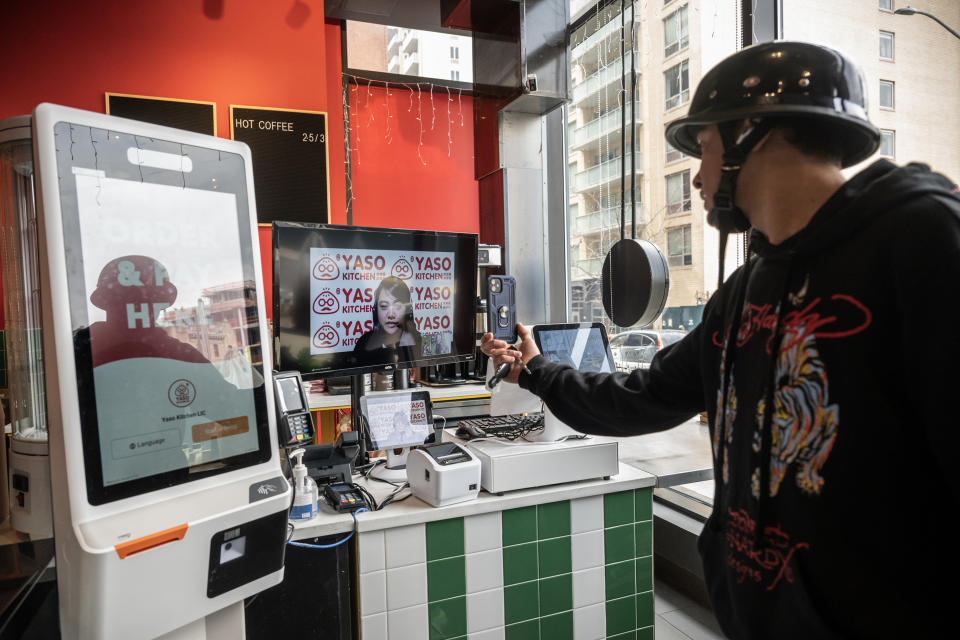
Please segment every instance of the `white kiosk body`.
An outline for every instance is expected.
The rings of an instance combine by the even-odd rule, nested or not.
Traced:
[[[251,157],[246,144],[44,103],[34,110],[34,148],[39,186],[40,254],[56,554],[62,637],[66,639],[243,638],[243,599],[281,582],[291,489],[281,473],[269,366],[270,359],[256,223]]]

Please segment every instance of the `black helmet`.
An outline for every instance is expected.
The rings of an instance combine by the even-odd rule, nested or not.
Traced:
[[[705,125],[765,116],[803,116],[827,119],[844,125],[842,166],[847,167],[865,159],[875,152],[880,143],[880,132],[867,118],[867,103],[863,77],[859,70],[848,58],[836,51],[819,45],[800,42],[775,41],[753,45],[729,56],[709,70],[698,85],[687,116],[671,123],[666,130],[666,138],[673,146],[694,157],[701,157],[695,134]]]

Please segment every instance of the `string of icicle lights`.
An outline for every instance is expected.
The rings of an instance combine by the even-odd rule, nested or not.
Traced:
[[[401,107],[399,115],[397,109],[391,107],[391,100],[398,91],[406,92],[408,97],[406,113],[417,122],[418,134],[417,157],[422,166],[428,165],[423,155],[423,137],[425,131],[434,131],[437,127],[438,110],[445,116],[447,132],[447,157],[452,155],[454,126],[464,127],[465,121],[462,104],[463,90],[423,81],[411,83],[382,81],[351,74],[343,74],[349,86],[342,94],[344,112],[349,114],[350,157],[345,160],[345,164],[354,163],[361,166],[361,128],[370,129],[378,117],[384,118],[384,141],[389,145],[393,142],[394,118],[405,116]],[[372,90],[373,86],[384,87],[383,97],[379,98]]]

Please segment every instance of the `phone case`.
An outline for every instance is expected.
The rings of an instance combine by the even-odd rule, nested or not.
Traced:
[[[516,283],[513,276],[488,276],[488,303],[487,308],[488,330],[493,334],[494,338],[506,341],[511,344],[515,343],[518,339],[516,331],[517,318],[516,313]]]

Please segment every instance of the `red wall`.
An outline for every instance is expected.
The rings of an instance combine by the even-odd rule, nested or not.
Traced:
[[[353,220],[355,225],[414,228],[478,233],[479,227],[478,185],[474,178],[473,102],[469,95],[459,95],[456,90],[435,87],[432,96],[428,85],[408,85],[370,86],[361,80],[349,85]]]
[[[323,1],[267,2],[260,0],[192,0],[188,2],[127,1],[98,4],[23,2],[4,7],[0,33],[0,58],[4,66],[0,106],[0,118],[28,113],[43,100],[103,113],[105,91],[216,102],[218,136],[229,137],[229,104],[328,111],[329,117],[329,155],[332,223],[346,223],[346,196],[344,164],[339,23],[324,21]],[[409,91],[391,86],[389,100],[383,88],[372,88],[368,103],[365,88],[358,103],[356,87],[351,92],[354,127],[353,192],[353,224],[478,232],[478,184],[474,181],[472,107],[471,98],[452,93],[450,134],[454,143],[448,157],[447,93],[434,91],[435,119],[432,132],[429,88],[421,95],[424,129],[421,147],[415,107],[409,112]],[[271,272],[269,228],[260,228],[262,257],[269,311]],[[385,102],[390,102],[392,136],[385,137]],[[418,148],[426,164],[419,162]]]

